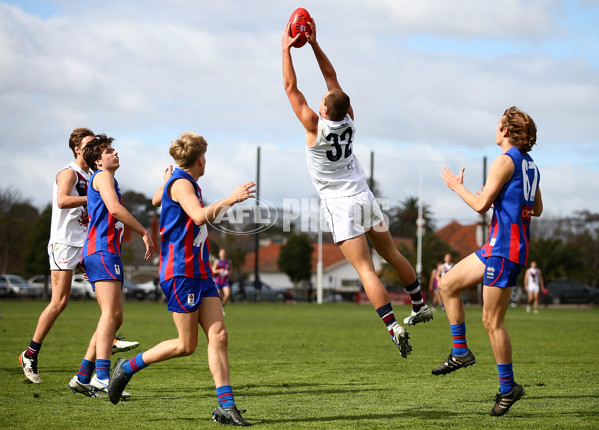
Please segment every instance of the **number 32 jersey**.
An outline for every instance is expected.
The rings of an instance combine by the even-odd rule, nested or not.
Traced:
[[[540,176],[539,171],[531,157],[526,153],[521,153],[516,147],[512,147],[504,154],[510,157],[514,164],[514,170],[510,179],[506,182],[493,204],[493,214],[489,230],[489,242],[482,247],[482,255],[486,257],[493,256],[500,256],[523,266],[527,265],[530,235],[529,230],[535,196],[539,184]]]
[[[319,118],[316,141],[313,146],[306,146],[306,158],[312,181],[321,199],[344,197],[354,195],[368,189],[364,170],[353,153],[353,140],[356,130],[352,120],[348,114],[343,120],[338,122]]]

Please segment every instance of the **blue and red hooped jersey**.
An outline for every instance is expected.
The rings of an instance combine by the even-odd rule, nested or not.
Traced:
[[[160,258],[160,283],[175,276],[202,279],[212,278],[213,274],[210,266],[208,232],[206,224],[199,226],[189,217],[178,202],[174,202],[169,196],[168,192],[173,182],[177,180],[189,180],[195,188],[197,198],[203,207],[201,190],[196,181],[184,170],[176,168],[170,178],[165,185],[162,198],[162,209],[160,219],[161,249]]]
[[[82,251],[82,258],[100,251],[106,251],[121,256],[121,246],[124,230],[124,225],[110,214],[99,192],[93,186],[93,181],[95,177],[101,170],[97,170],[92,176],[90,180],[87,195],[88,200],[87,204],[87,208],[89,216],[89,223],[87,235]],[[122,204],[122,198],[118,184],[114,178],[114,187],[120,203]]]
[[[214,278],[216,284],[220,286],[226,286],[230,284],[230,279],[229,274],[231,271],[231,261],[228,259],[220,259],[220,257],[217,261],[216,269],[224,269],[226,272],[226,274],[216,274]]]
[[[540,177],[539,171],[531,157],[526,153],[521,153],[516,147],[512,147],[504,154],[510,157],[514,164],[514,170],[512,175],[506,183],[493,203],[493,214],[489,229],[489,242],[481,248],[483,257],[500,256],[523,266],[527,266],[530,235],[529,227],[530,225],[535,195],[539,185]]]

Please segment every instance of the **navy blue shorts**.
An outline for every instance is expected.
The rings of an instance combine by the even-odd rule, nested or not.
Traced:
[[[161,287],[166,297],[167,307],[169,311],[180,313],[188,313],[196,311],[199,307],[204,297],[221,297],[212,278],[204,279],[199,279],[177,276],[161,283]]]
[[[482,256],[482,250],[475,251],[475,253],[486,266],[483,277],[483,285],[504,288],[516,286],[519,274],[523,268],[523,266],[517,263],[511,261],[503,257],[496,256],[486,257]]]
[[[85,271],[92,286],[95,292],[95,282],[106,280],[115,280],[120,281],[122,289],[123,281],[123,265],[120,257],[115,254],[105,251],[99,251],[84,258],[83,263]]]

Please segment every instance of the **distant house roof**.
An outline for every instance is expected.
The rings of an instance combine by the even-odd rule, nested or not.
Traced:
[[[268,245],[264,246],[259,249],[259,271],[265,273],[273,273],[280,272],[277,263],[282,243],[277,242],[273,242]],[[322,248],[322,254],[323,270],[334,267],[339,264],[345,263],[346,261],[338,245],[331,243],[323,243]],[[255,263],[255,252],[251,252],[246,255],[244,263],[242,268],[242,272],[253,272]],[[413,242],[411,239],[399,238],[394,238],[393,240],[396,246],[401,243],[413,250]],[[312,265],[314,271],[316,267],[318,256],[318,248],[316,243],[312,243],[313,248],[312,259]]]
[[[461,258],[463,258],[475,251],[479,249],[482,245],[479,243],[477,231],[481,226],[480,224],[462,225],[456,221],[452,221],[444,227],[438,230],[435,234],[441,239],[446,242],[459,253]]]

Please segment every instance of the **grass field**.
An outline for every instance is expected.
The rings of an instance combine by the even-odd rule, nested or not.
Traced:
[[[430,370],[445,359],[452,346],[446,316],[438,311],[433,322],[411,328],[413,352],[408,359],[402,359],[372,307],[349,304],[311,305],[255,304],[231,304],[226,308],[232,383],[238,408],[247,410],[244,418],[262,428],[285,429],[401,429],[405,428],[498,429],[599,429],[599,308],[542,309],[538,315],[526,313],[522,307],[508,310],[507,324],[513,341],[516,381],[525,386],[526,396],[503,417],[488,416],[498,387],[496,366],[481,320],[481,308],[467,307],[467,340],[477,359],[476,365],[445,376],[433,376]],[[207,365],[204,339],[194,355],[153,365],[134,376],[127,388],[134,396],[128,401],[113,406],[107,398],[95,399],[72,393],[66,385],[76,372],[100,313],[95,302],[71,302],[46,339],[39,359],[42,385],[26,384],[17,356],[27,347],[44,302],[0,302],[0,428],[57,428],[154,429],[221,428],[211,420],[211,412],[216,404],[215,391]],[[142,342],[140,351],[177,334],[165,304],[126,302],[122,332],[128,339]],[[409,307],[396,307],[396,315],[404,317]]]

